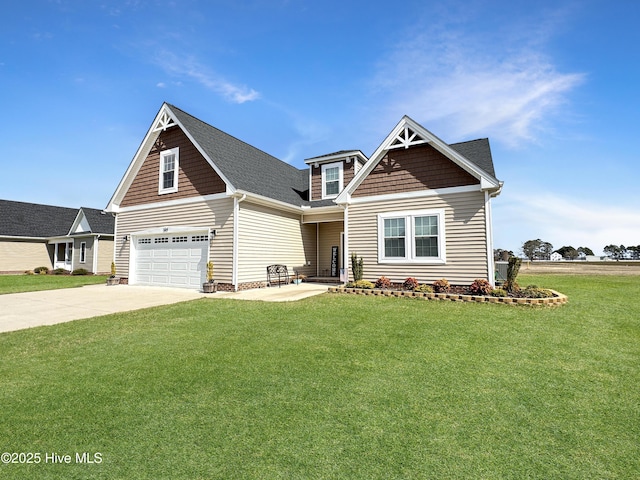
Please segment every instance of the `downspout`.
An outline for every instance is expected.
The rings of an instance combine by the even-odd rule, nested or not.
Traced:
[[[344,241],[343,256],[343,267],[345,271],[346,281],[349,282],[349,253],[348,255],[349,247],[348,224],[348,204],[343,204],[345,205],[340,205],[344,208],[343,223]]]
[[[489,278],[487,279],[494,288],[495,286],[495,265],[493,253],[493,240],[492,223],[491,202],[490,204],[491,197],[489,192],[485,190],[485,208],[486,234],[487,238],[486,242],[487,246],[487,256],[488,274]]]
[[[240,198],[234,195],[234,210],[233,237],[232,260],[232,282],[234,289],[234,291],[238,291],[238,262],[239,222],[239,204],[246,199],[246,194],[242,194]]]

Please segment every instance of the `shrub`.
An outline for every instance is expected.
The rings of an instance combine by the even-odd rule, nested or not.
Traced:
[[[415,292],[428,293],[433,293],[433,288],[429,285],[425,284],[415,287],[414,290]]]
[[[352,271],[353,276],[355,282],[362,280],[363,274],[363,261],[362,257],[358,258],[356,253],[352,253],[351,257]]]
[[[62,275],[66,273],[66,270],[63,268],[56,268],[53,272],[54,275]]]
[[[494,297],[507,297],[508,294],[507,291],[501,288],[496,288],[491,291],[490,295]]]
[[[489,281],[485,279],[477,279],[470,285],[469,289],[470,293],[474,295],[488,295],[492,292],[493,288]]]
[[[26,275],[34,275],[34,272],[30,270],[28,270],[23,273]]]
[[[414,290],[418,288],[419,284],[416,278],[410,277],[404,281],[403,286],[406,290]]]
[[[72,275],[88,275],[89,273],[87,269],[83,268],[79,268],[72,271]]]
[[[507,279],[503,287],[509,292],[515,292],[519,291],[519,287],[516,281],[517,276],[521,265],[521,259],[514,256],[510,256],[507,269]]]
[[[111,269],[110,274],[111,272],[111,278],[115,278],[116,276],[116,265],[114,261],[112,261],[111,264]]]
[[[45,266],[42,266],[34,268],[33,272],[36,274],[46,274],[49,272],[49,268]]]
[[[437,280],[435,281],[432,286],[433,286],[433,290],[437,293],[446,293],[450,291],[450,284],[446,279],[442,278],[443,279]]]
[[[521,290],[520,294],[524,297],[529,298],[548,298],[553,297],[553,292],[547,289],[541,288],[534,285],[528,285],[525,289]]]
[[[375,286],[376,288],[387,289],[391,287],[391,282],[387,277],[383,276],[382,276],[375,282]]]
[[[375,285],[371,282],[366,280],[360,280],[353,282],[353,288],[369,289],[373,289]]]

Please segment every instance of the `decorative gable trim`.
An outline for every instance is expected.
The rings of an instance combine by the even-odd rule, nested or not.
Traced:
[[[178,124],[175,121],[168,111],[163,111],[162,108],[159,117],[155,123],[152,131],[155,133],[156,132],[164,131],[169,128]]]
[[[409,117],[405,115],[372,155],[370,159],[356,175],[343,191],[336,197],[335,202],[339,204],[346,204],[351,203],[351,195],[380,162],[389,150],[401,148],[408,148],[415,145],[429,144],[467,172],[478,179],[482,190],[491,191],[495,196],[500,191],[502,183],[473,163],[468,160],[432,133]]]

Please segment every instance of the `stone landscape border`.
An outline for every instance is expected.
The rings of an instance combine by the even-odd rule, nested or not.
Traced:
[[[328,288],[329,293],[337,293],[378,296],[417,298],[424,300],[432,300],[483,303],[492,303],[516,305],[545,305],[549,306],[560,305],[568,303],[568,297],[554,290],[549,289],[555,296],[547,298],[527,298],[499,297],[450,293],[427,293],[409,291],[374,289],[350,288],[339,286]]]

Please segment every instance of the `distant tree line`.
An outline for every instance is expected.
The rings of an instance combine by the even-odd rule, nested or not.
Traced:
[[[525,241],[521,248],[522,255],[529,260],[550,260],[553,252],[557,253],[567,260],[583,259],[587,256],[593,256],[594,252],[589,247],[578,247],[577,249],[571,246],[564,246],[554,251],[552,243],[538,239]],[[640,260],[640,245],[626,247],[623,245],[612,245],[607,246],[603,249],[606,255],[611,258],[617,260]],[[498,248],[494,250],[494,259],[497,261],[507,261],[511,256],[515,256],[513,251]]]

